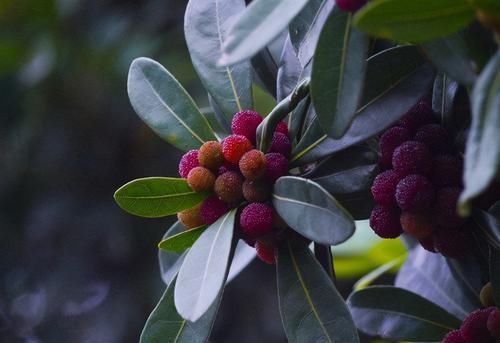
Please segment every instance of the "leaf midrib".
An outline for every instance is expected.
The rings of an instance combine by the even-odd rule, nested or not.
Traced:
[[[139,196],[117,195],[116,194],[116,198],[123,199],[137,199],[135,200],[149,199],[153,200],[158,199],[166,199],[174,197],[191,195],[199,193],[192,191],[188,192],[178,193],[173,194],[163,195]]]

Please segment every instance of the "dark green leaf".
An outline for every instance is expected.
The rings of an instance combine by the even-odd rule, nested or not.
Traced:
[[[370,189],[359,192],[344,194],[336,194],[335,197],[338,202],[348,211],[355,220],[364,220],[369,218],[372,210],[375,205]]]
[[[460,199],[461,213],[467,213],[469,209],[469,204],[470,200],[485,191],[494,179],[497,174],[500,167],[500,146],[499,142],[500,122],[500,52],[497,52],[482,72],[474,88],[472,96],[472,122],[470,131],[467,142],[464,163],[464,190]]]
[[[183,231],[167,238],[161,241],[158,245],[159,248],[166,251],[175,252],[182,252],[191,247],[201,235],[205,230],[208,227],[204,225],[199,227]]]
[[[500,18],[500,3],[496,0],[471,0],[474,6],[483,10],[490,15],[495,17]]]
[[[285,43],[283,50],[282,55],[280,59],[278,72],[277,77],[277,101],[281,101],[289,95],[297,85],[299,81],[304,75],[303,69],[297,56],[296,55],[289,37],[288,37]]]
[[[357,13],[355,19],[355,25],[360,29],[374,36],[401,42],[422,42],[436,38],[443,37],[455,32],[464,27],[474,19],[474,10],[470,5],[468,0],[441,0],[437,1],[433,0],[385,0],[381,1],[372,1]]]
[[[132,214],[143,217],[153,218],[166,216],[175,214],[181,211],[195,206],[207,197],[209,193],[196,193],[190,188],[185,179],[162,177],[148,177],[134,180],[124,185],[117,190],[114,195],[115,200],[122,209]]]
[[[227,35],[232,19],[237,16],[245,10],[245,0],[190,0],[186,9],[184,28],[187,43],[193,64],[203,84],[212,96],[224,114],[226,122],[230,124],[234,114],[243,109],[252,109],[252,81],[250,63],[246,61],[229,67],[216,65],[222,54],[222,47]]]
[[[184,259],[186,253],[178,253],[174,252],[166,251],[159,249],[158,254],[159,263],[161,275],[163,282],[168,286],[177,274]],[[169,228],[163,237],[163,240],[169,237],[182,232],[186,229],[178,220]]]
[[[500,219],[495,218],[494,216],[478,208],[474,208],[472,211],[472,216],[480,231],[482,237],[493,247],[498,250],[500,250]]]
[[[342,298],[334,286],[331,280],[311,253],[306,244],[287,241],[280,245],[278,253],[277,274],[278,291],[280,311],[288,341],[293,343],[310,342],[340,342],[345,343],[360,342],[350,314]]]
[[[296,108],[289,114],[288,119],[289,138],[293,141],[296,137],[301,135],[301,131],[307,116],[310,106],[311,102],[310,97],[306,97],[306,98],[302,100]]]
[[[230,268],[229,273],[227,279],[227,283],[229,283],[253,261],[256,255],[256,252],[255,248],[248,246],[243,240],[239,240],[235,250],[233,259],[232,259]]]
[[[255,82],[259,85],[264,89],[272,96],[276,99],[277,87],[276,82],[278,70],[278,65],[279,59],[275,61],[268,47],[266,47],[253,57],[252,56],[251,62],[253,69],[255,73]]]
[[[182,317],[190,321],[196,321],[207,311],[217,298],[225,284],[227,277],[230,264],[229,260],[232,248],[234,225],[236,210],[232,210],[217,220],[215,223],[208,227],[190,249],[179,272],[177,283],[175,290],[175,303],[177,310]]]
[[[500,251],[496,249],[490,247],[489,265],[489,269],[490,279],[492,285],[493,291],[493,296],[496,306],[500,305]]]
[[[215,320],[220,301],[220,297],[201,318],[194,322],[190,322],[183,319],[177,312],[174,303],[174,289],[176,282],[174,281],[169,286],[161,298],[158,304],[150,315],[140,336],[140,343],[162,343],[166,342],[175,343],[203,343],[207,341]]]
[[[130,67],[128,78],[128,94],[133,108],[142,120],[161,137],[174,146],[185,151],[198,148],[206,141],[217,140],[208,121],[200,112],[193,100],[177,80],[165,68],[155,61],[147,58],[138,58],[133,61]]]
[[[462,321],[453,316],[437,305],[416,294],[401,288],[389,286],[373,286],[353,293],[348,300],[348,305],[357,327],[363,332],[392,340],[425,341],[439,341],[450,331],[457,329]]]
[[[330,3],[330,7],[333,5],[331,1],[325,0],[310,0],[307,4],[294,19],[290,22],[289,27],[289,33],[291,42],[294,48],[296,53],[298,53],[300,49],[300,46],[305,39],[314,21],[317,16],[320,9],[327,4]]]
[[[317,45],[313,62],[311,82],[311,95],[318,119],[325,133],[334,138],[340,138],[349,127],[355,115],[362,95],[369,41],[367,36],[352,27],[352,14],[341,10],[337,6],[330,15],[323,28]]]
[[[310,180],[297,177],[289,177],[281,177],[274,185],[273,198],[273,204],[276,210],[291,228],[308,238],[321,244],[334,245],[342,243],[352,236],[355,230],[354,220],[350,215],[329,193],[316,183]]]
[[[441,122],[446,126],[451,122],[451,118],[454,105],[454,101],[458,91],[459,86],[457,82],[451,79],[445,74],[440,73],[442,74],[438,74],[435,80],[433,88],[432,105],[433,111],[441,114]]]
[[[281,0],[255,0],[249,5],[247,9],[237,20],[228,33],[227,39],[224,43],[224,53],[220,59],[220,63],[226,65],[231,65],[250,58],[267,45],[281,33],[287,27],[290,22],[302,9],[307,4],[308,0],[297,0],[293,1]]]

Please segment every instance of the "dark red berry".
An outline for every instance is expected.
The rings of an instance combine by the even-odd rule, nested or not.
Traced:
[[[435,193],[433,185],[426,177],[416,174],[410,174],[398,182],[396,189],[395,197],[398,205],[402,210],[418,210],[427,208],[431,206],[434,199]]]
[[[434,235],[434,241],[436,250],[446,257],[450,257],[458,259],[462,258],[466,255],[468,251],[468,247],[470,243],[470,237],[469,232],[462,228],[452,228],[440,227],[435,230]]]
[[[415,237],[419,240],[423,240],[428,237],[431,236],[434,229],[431,217],[423,213],[409,212],[403,212],[400,217],[400,222],[404,232],[411,236]]]
[[[496,338],[500,338],[500,309],[496,308],[490,312],[487,322],[487,327],[491,335]]]
[[[442,226],[447,227],[456,227],[460,226],[466,221],[458,215],[457,209],[457,205],[458,201],[461,191],[461,189],[457,187],[445,187],[447,188],[442,188],[437,191],[436,198],[434,205],[434,218],[435,222]]]
[[[266,235],[272,232],[273,224],[273,210],[271,206],[261,203],[251,203],[245,207],[242,211],[240,215],[240,225],[242,232],[245,237],[254,238],[258,238]]]
[[[392,159],[393,168],[399,175],[404,176],[411,174],[421,174],[426,175],[432,170],[432,155],[426,145],[420,142],[414,141],[408,141],[403,143],[395,149]]]
[[[273,242],[270,242],[261,240],[257,240],[255,244],[255,245],[256,252],[259,259],[268,264],[275,264],[276,253],[275,250],[275,246]]]
[[[230,163],[231,162],[225,161],[223,165],[222,166],[218,168],[217,174],[218,176],[228,171],[239,171],[239,165]]]
[[[267,163],[267,167],[265,177],[268,182],[273,183],[279,178],[288,174],[288,161],[285,156],[279,153],[269,153],[265,155]]]
[[[284,134],[279,132],[275,132],[272,141],[270,149],[270,152],[280,153],[286,157],[289,157],[291,150],[291,144],[290,140],[287,135]]]
[[[272,188],[267,182],[260,180],[253,181],[245,180],[242,187],[243,191],[243,195],[245,199],[250,202],[264,202],[270,199]]]
[[[487,308],[483,309],[477,310],[471,313],[463,322],[460,329],[461,334],[467,343],[493,343],[494,341],[489,332],[487,326],[488,317],[494,308]]]
[[[349,12],[355,12],[365,5],[367,2],[367,0],[337,0],[335,1],[337,5],[342,11]]]
[[[434,158],[433,163],[433,167],[431,175],[431,179],[433,183],[437,186],[462,186],[463,159],[450,155],[439,155]]]
[[[467,343],[465,339],[462,337],[461,332],[460,330],[454,330],[449,333],[443,338],[442,343]]]
[[[400,236],[403,231],[400,222],[400,211],[395,207],[388,207],[380,205],[376,205],[372,211],[370,218],[370,226],[374,231],[377,235],[383,238],[396,238]]]
[[[387,206],[391,206],[396,205],[395,194],[397,185],[401,179],[398,174],[391,170],[387,170],[378,175],[375,179],[372,185],[371,190],[374,199],[378,204]]]
[[[234,115],[231,126],[232,132],[237,135],[242,135],[249,139],[252,144],[256,144],[256,129],[263,119],[257,112],[250,110],[245,110],[239,112]]]
[[[287,136],[288,136],[289,132],[287,124],[283,121],[280,121],[276,127],[275,132],[278,132],[283,134]]]
[[[427,98],[422,99],[405,114],[404,117],[399,120],[398,125],[404,127],[409,131],[410,135],[414,135],[419,128],[434,121],[432,113],[432,105],[430,99],[426,97]]]
[[[202,219],[204,223],[208,225],[214,223],[218,219],[230,209],[229,205],[222,201],[217,196],[213,195],[204,200],[201,206],[200,210],[200,214]]]
[[[425,237],[424,239],[420,239],[419,241],[421,245],[425,250],[435,253],[437,252],[435,248],[434,240],[434,236],[432,235]]]
[[[182,157],[179,163],[179,173],[182,178],[187,178],[190,171],[194,168],[199,166],[198,155],[199,154],[198,150],[191,150],[182,156]]]
[[[427,124],[420,128],[415,135],[414,140],[424,143],[433,153],[444,153],[449,151],[451,147],[451,141],[447,131],[444,127],[438,124]]]
[[[252,143],[245,136],[241,135],[232,135],[225,138],[222,143],[222,149],[225,160],[233,164],[238,164],[241,157],[247,152],[253,148]]]
[[[215,194],[223,201],[228,204],[236,204],[243,199],[242,187],[244,179],[239,172],[233,171],[228,171],[221,175],[215,180],[214,189]]]
[[[392,157],[395,149],[399,146],[404,142],[410,139],[409,131],[405,128],[401,127],[393,127],[386,131],[381,137],[379,142],[380,152],[380,157],[379,162],[382,167],[387,168],[392,168]]]

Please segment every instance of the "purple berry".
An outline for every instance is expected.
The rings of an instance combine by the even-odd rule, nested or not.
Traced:
[[[199,166],[198,155],[199,154],[198,150],[191,150],[189,151],[183,155],[179,163],[179,173],[182,178],[187,178],[190,171],[194,168]]]
[[[201,206],[200,210],[200,214],[202,219],[205,224],[209,225],[213,223],[218,219],[230,209],[229,205],[228,205],[217,197],[218,196],[213,195],[204,200]]]
[[[272,232],[273,224],[273,210],[271,206],[261,203],[251,203],[245,207],[242,211],[240,215],[240,225],[242,232],[245,237],[252,238],[258,238],[266,235]]]
[[[427,208],[431,206],[434,199],[435,193],[433,185],[426,177],[417,174],[413,174],[405,177],[397,184],[395,197],[398,205],[402,210],[418,210]]]
[[[279,153],[280,153],[286,157],[289,157],[291,150],[291,144],[290,140],[287,135],[284,134],[279,132],[275,132],[273,136],[272,143],[271,142],[270,152]]]
[[[287,137],[289,133],[288,126],[285,121],[280,121],[277,125],[275,131],[286,135]]]
[[[395,207],[389,207],[378,205],[377,204],[372,211],[370,218],[370,226],[377,235],[383,238],[396,238],[400,236],[403,231],[400,222],[400,211]]]
[[[386,168],[390,168],[392,165],[392,157],[395,149],[399,146],[404,142],[410,139],[410,135],[408,130],[402,127],[393,127],[386,131],[381,137],[379,142],[380,150],[380,157],[379,162],[382,167]]]
[[[421,174],[425,175],[431,171],[432,167],[432,155],[428,148],[423,143],[414,141],[405,142],[395,149],[392,159],[392,164],[396,172],[402,176],[405,176],[411,174]]]
[[[336,0],[336,3],[339,8],[343,11],[348,12],[355,12],[365,5],[367,2],[367,0]]]
[[[431,175],[431,179],[435,185],[443,187],[444,186],[462,186],[463,159],[450,155],[439,155],[434,158],[433,163],[433,167]]]
[[[451,142],[447,130],[442,126],[438,124],[427,124],[419,129],[415,135],[414,140],[424,143],[433,153],[444,153],[450,151]]]
[[[462,228],[453,228],[439,227],[434,234],[434,241],[436,250],[446,257],[449,257],[459,259],[463,257],[467,254],[470,240],[469,233]]]
[[[233,117],[231,127],[233,134],[238,135],[244,136],[249,139],[252,144],[256,144],[256,130],[258,126],[263,120],[262,116],[258,113],[254,111],[250,110],[245,110],[236,113]]]
[[[267,168],[265,174],[265,179],[270,182],[273,183],[279,178],[288,174],[288,161],[285,156],[279,153],[269,153],[265,155],[267,163]]]
[[[464,223],[464,219],[459,216],[457,212],[457,203],[461,192],[460,188],[456,187],[447,187],[439,189],[436,195],[436,200],[434,204],[434,221],[438,224],[445,227],[456,227],[460,226]]]
[[[425,125],[433,122],[432,109],[431,102],[429,98],[425,98],[421,100],[406,113],[404,117],[399,120],[398,125],[404,127],[409,130],[410,134],[414,135],[419,128]]]
[[[469,314],[469,315],[463,322],[460,329],[461,334],[467,343],[493,343],[495,340],[491,336],[488,330],[487,325],[488,318],[490,314],[494,308],[491,307],[489,308],[477,310]]]
[[[387,170],[378,175],[375,179],[371,188],[372,196],[373,194],[374,199],[378,204],[388,206],[392,206],[396,205],[395,194],[397,185],[400,180],[399,175],[392,170]]]
[[[449,333],[443,338],[442,343],[467,343],[463,337],[462,336],[460,330],[454,330]]]
[[[500,309],[495,308],[489,315],[487,322],[487,327],[490,333],[493,337],[500,338]]]

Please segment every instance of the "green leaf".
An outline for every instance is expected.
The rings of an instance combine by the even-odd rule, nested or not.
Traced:
[[[490,15],[495,17],[500,18],[500,3],[496,0],[470,0],[474,6],[481,9],[485,11]]]
[[[355,19],[355,24],[359,29],[377,37],[403,42],[410,42],[417,43],[449,35],[464,27],[474,19],[474,10],[470,5],[468,0],[417,0],[376,0],[369,3],[356,14]]]
[[[190,188],[185,179],[164,177],[148,177],[134,180],[129,182],[118,189],[114,194],[114,198],[118,205],[124,210],[132,214],[143,217],[153,218],[166,216],[175,214],[186,209],[193,207],[205,199],[209,193],[196,193]]]
[[[267,45],[281,33],[288,25],[291,21],[304,7],[309,0],[297,0],[293,1],[281,0],[255,0],[249,5],[247,9],[237,20],[228,33],[227,39],[224,43],[224,53],[219,62],[224,65],[231,65],[250,58]]]
[[[289,95],[297,85],[301,79],[307,76],[293,48],[293,47],[289,37],[285,42],[282,54],[279,63],[279,67],[277,75],[277,91],[276,95],[277,101],[281,101]]]
[[[288,341],[292,343],[311,342],[340,342],[345,343],[360,342],[350,314],[342,298],[334,286],[331,280],[308,249],[307,245],[296,242],[287,241],[282,243],[278,251],[277,276],[279,303],[280,311]]]
[[[294,19],[290,22],[289,27],[289,31],[290,39],[296,53],[298,53],[301,45],[307,37],[310,29],[316,18],[319,13],[320,9],[328,4],[333,8],[333,2],[326,0],[310,0],[307,4]]]
[[[337,6],[332,12],[326,22],[320,35],[313,62],[311,82],[311,96],[320,123],[325,133],[334,138],[340,138],[349,127],[356,113],[363,90],[369,39],[366,35],[352,27],[352,14],[341,10]]]
[[[364,289],[368,287],[380,277],[386,273],[399,267],[405,259],[407,255],[403,255],[380,266],[373,270],[369,273],[365,275],[356,282],[353,286],[354,290],[359,290]]]
[[[204,225],[199,227],[191,229],[178,233],[163,240],[158,244],[158,248],[166,251],[175,252],[182,252],[191,247],[201,235],[205,230],[208,227]]]
[[[186,9],[184,25],[186,40],[193,64],[204,86],[210,93],[225,115],[225,124],[230,126],[233,115],[240,110],[253,108],[252,101],[252,80],[250,63],[246,61],[229,67],[216,65],[222,54],[222,47],[227,35],[232,18],[237,16],[245,10],[245,0],[190,0]]]
[[[128,93],[130,101],[135,111],[144,122],[162,138],[174,146],[184,151],[198,148],[206,141],[217,140],[207,119],[203,116],[190,96],[177,80],[159,63],[150,59],[141,57],[133,61],[130,67],[128,78]]]
[[[482,237],[495,249],[500,250],[500,219],[498,219],[489,213],[478,208],[474,208],[472,211],[472,217],[474,221],[478,227]]]
[[[230,255],[232,250],[234,225],[236,210],[232,210],[220,218],[213,224],[208,227],[190,249],[179,272],[177,283],[175,290],[175,303],[177,310],[182,317],[190,321],[196,321],[207,311],[217,298],[225,284],[230,266]]]
[[[500,52],[498,52],[492,58],[481,74],[474,88],[472,96],[472,122],[467,142],[464,163],[464,190],[461,195],[460,200],[460,211],[463,213],[468,213],[471,199],[481,194],[491,184],[498,172],[500,165],[500,147],[498,134],[500,131]]]
[[[450,123],[452,118],[451,118],[454,105],[454,101],[458,91],[459,86],[457,82],[451,79],[445,74],[437,74],[433,87],[432,104],[433,111],[441,114],[441,123],[446,125]]]
[[[184,259],[186,253],[181,253],[166,251],[158,248],[158,256],[161,276],[164,283],[168,286],[172,281],[177,274]],[[171,226],[163,236],[163,240],[167,239],[167,238],[182,232],[186,229],[178,220]]]
[[[380,336],[386,339],[395,340],[422,341],[440,341],[448,332],[459,328],[461,321],[440,307],[416,294],[400,288],[389,286],[374,286],[352,293],[347,302],[357,327],[362,331],[370,335]]]
[[[248,246],[243,240],[239,240],[235,250],[233,259],[232,259],[230,268],[226,283],[230,282],[237,276],[253,261],[256,256],[256,252],[255,248]]]
[[[310,97],[307,97],[301,101],[295,109],[289,114],[288,119],[289,138],[293,141],[295,138],[300,137],[302,133],[301,131],[308,114],[310,107],[311,102]]]
[[[177,312],[174,303],[174,289],[176,282],[175,280],[169,286],[161,298],[158,304],[150,315],[140,336],[140,343],[161,343],[165,342],[178,343],[202,343],[207,341],[215,320],[220,301],[220,297],[201,318],[194,322],[190,322],[183,319]]]
[[[330,245],[334,245],[342,243],[352,236],[355,230],[354,220],[351,216],[329,193],[316,183],[307,179],[289,176],[280,178],[274,185],[273,198],[273,204],[276,210],[292,229],[306,237],[318,243]]]

